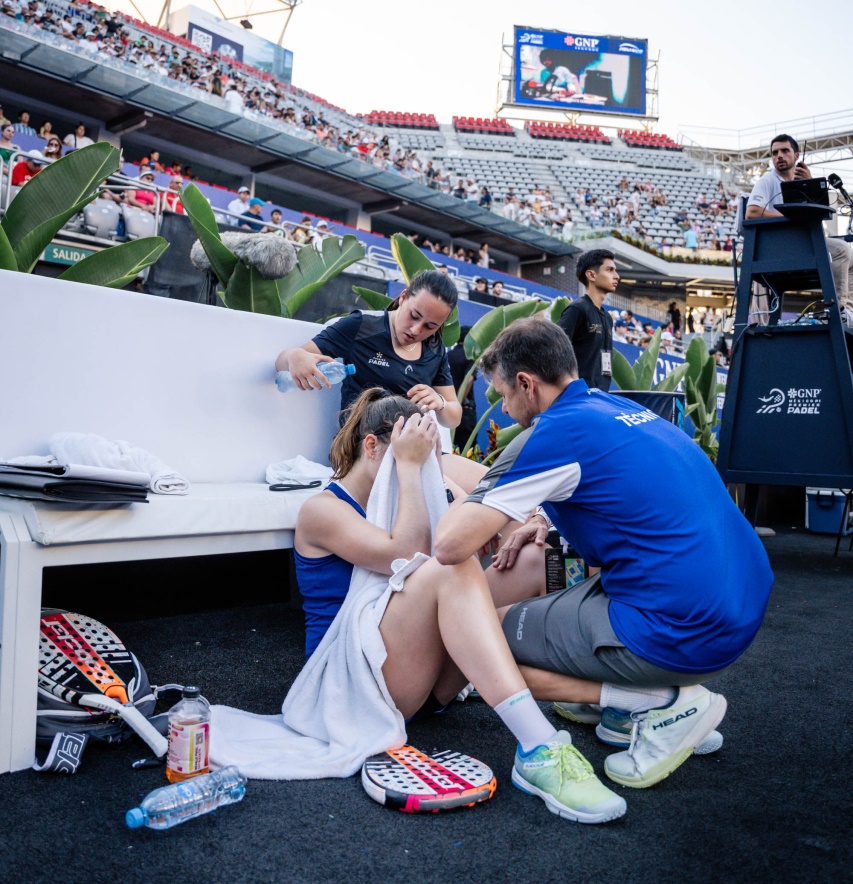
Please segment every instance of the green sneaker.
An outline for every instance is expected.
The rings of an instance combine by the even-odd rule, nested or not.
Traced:
[[[526,753],[518,746],[512,773],[512,782],[521,791],[542,798],[550,812],[569,820],[590,824],[606,822],[623,816],[627,808],[625,800],[610,790],[596,777],[590,764],[571,743],[571,737],[567,731],[558,731],[553,740]]]

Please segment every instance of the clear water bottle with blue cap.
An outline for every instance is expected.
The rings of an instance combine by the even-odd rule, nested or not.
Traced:
[[[331,385],[341,383],[345,377],[355,374],[356,370],[354,364],[344,364],[343,359],[337,359],[331,362],[318,363],[315,368],[328,379]],[[279,371],[276,375],[276,384],[280,392],[284,393],[299,389],[289,371]]]
[[[125,818],[127,826],[133,829],[145,826],[159,830],[168,829],[188,820],[212,811],[221,806],[238,802],[244,797],[247,778],[240,773],[237,767],[232,765],[213,772],[154,790],[142,801],[141,805],[128,811]]]

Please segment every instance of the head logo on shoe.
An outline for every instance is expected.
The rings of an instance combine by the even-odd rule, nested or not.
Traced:
[[[655,730],[659,728],[665,727],[687,718],[697,713],[699,708],[694,707],[675,716],[653,725],[652,729]]]

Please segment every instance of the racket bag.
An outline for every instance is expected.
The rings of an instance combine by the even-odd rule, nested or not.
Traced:
[[[144,668],[138,659],[108,627],[90,617],[61,609],[44,609],[41,613],[40,631],[35,770],[41,772],[76,773],[89,739],[113,744],[126,741],[136,730],[166,732],[167,714],[153,716],[158,696],[169,689],[181,690],[179,685],[152,687]],[[130,724],[116,712],[81,704],[84,695],[102,695],[127,707],[135,707],[146,721]],[[151,745],[150,732],[139,734]]]

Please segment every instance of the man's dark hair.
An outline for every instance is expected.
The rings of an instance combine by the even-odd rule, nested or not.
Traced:
[[[799,153],[799,146],[797,141],[791,136],[787,134],[779,134],[772,139],[770,146],[771,153],[774,144],[780,142],[788,142],[795,153]]]
[[[484,372],[491,374],[496,371],[510,387],[515,387],[518,372],[527,372],[550,384],[558,384],[568,376],[577,377],[578,368],[574,350],[568,337],[558,325],[538,318],[517,319],[501,332],[493,343],[482,353],[481,366]]]
[[[589,284],[586,278],[586,271],[592,270],[597,272],[605,260],[610,259],[615,259],[615,254],[609,250],[601,249],[595,249],[583,253],[578,259],[576,267],[576,276],[579,282],[585,286]]]

